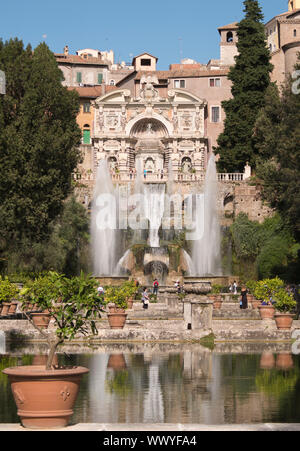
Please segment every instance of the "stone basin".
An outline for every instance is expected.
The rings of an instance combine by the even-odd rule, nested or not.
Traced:
[[[187,278],[189,279],[184,279],[184,291],[189,294],[194,294],[205,295],[211,292],[212,287],[211,282],[206,281],[202,279],[196,278]]]

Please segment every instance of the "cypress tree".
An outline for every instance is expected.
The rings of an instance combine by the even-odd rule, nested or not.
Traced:
[[[54,56],[45,43],[41,43],[33,53],[29,47],[24,51],[22,41],[14,40],[1,45],[0,50],[1,68],[6,72],[7,82],[7,96],[1,99],[0,115],[3,126],[0,132],[0,226],[6,247],[21,244],[23,239],[27,242],[38,242],[46,239],[50,232],[50,223],[62,212],[63,203],[71,191],[71,175],[80,160],[79,148],[81,133],[76,121],[79,105],[78,95],[62,86],[63,75],[58,67]]]
[[[270,83],[270,75],[273,67],[270,62],[271,56],[266,41],[262,11],[257,0],[244,0],[244,7],[245,17],[238,25],[238,41],[237,46],[239,54],[236,58],[236,64],[230,68],[228,77],[232,84],[232,98],[221,103],[226,114],[223,133],[218,138],[218,147],[213,150],[219,155],[218,170],[228,172],[243,171],[247,161],[254,167],[255,163],[255,151],[253,143],[253,128],[259,111],[264,105],[264,97],[266,90]]]

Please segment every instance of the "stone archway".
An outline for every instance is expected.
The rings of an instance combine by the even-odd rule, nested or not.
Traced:
[[[173,124],[166,119],[161,115],[154,112],[150,115],[146,113],[140,114],[128,122],[125,128],[125,132],[128,137],[132,137],[134,132],[144,125],[141,124],[153,123],[154,129],[158,128],[164,131],[162,136],[166,138],[173,135],[174,129]]]

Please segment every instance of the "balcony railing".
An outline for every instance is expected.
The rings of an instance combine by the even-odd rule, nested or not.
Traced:
[[[205,182],[205,173],[185,174],[181,173],[173,174],[173,181],[178,182]],[[141,176],[141,181],[148,183],[162,183],[170,181],[168,174],[154,173],[148,173]],[[245,178],[245,173],[218,173],[217,176],[219,182],[242,182]],[[136,174],[118,173],[111,172],[112,181],[117,182],[132,182],[137,178]]]

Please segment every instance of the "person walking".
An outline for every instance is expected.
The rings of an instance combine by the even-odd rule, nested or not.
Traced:
[[[247,289],[244,285],[241,290],[241,309],[245,310],[248,309]]]
[[[146,309],[148,309],[149,303],[149,298],[147,289],[146,286],[143,290],[142,297],[143,308]]]

